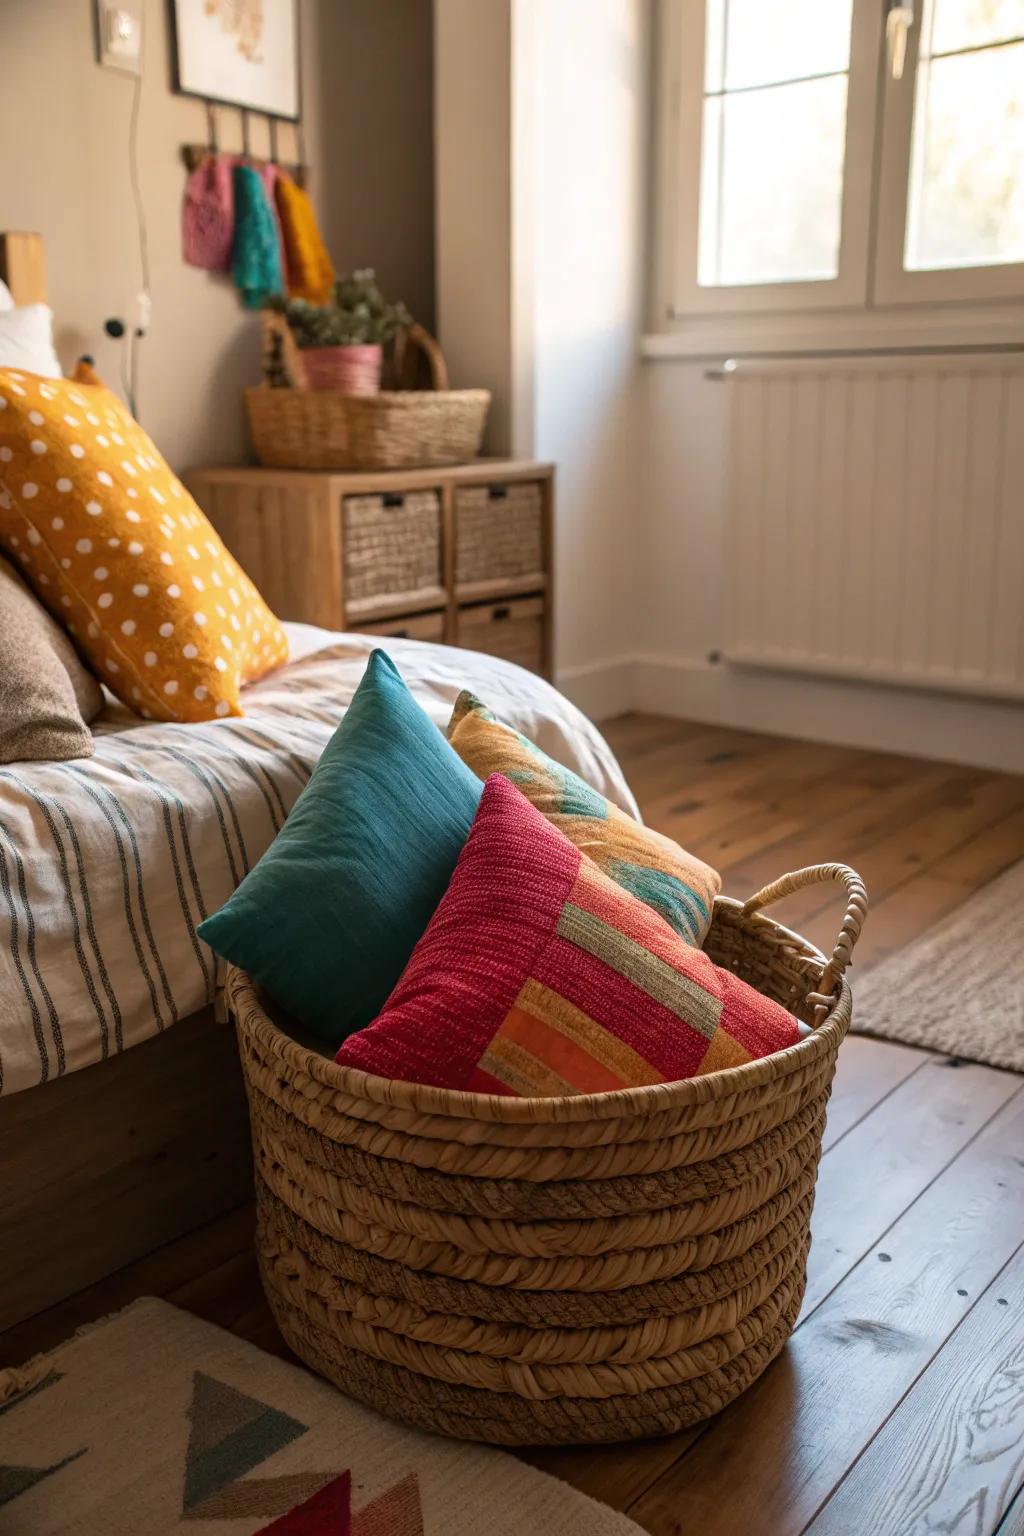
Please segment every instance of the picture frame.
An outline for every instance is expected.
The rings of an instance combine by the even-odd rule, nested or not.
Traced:
[[[172,26],[173,87],[178,93],[284,120],[298,121],[301,115],[299,0],[169,0]]]

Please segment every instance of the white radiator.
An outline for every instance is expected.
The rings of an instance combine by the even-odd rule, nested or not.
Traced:
[[[731,396],[729,526],[726,549],[729,586],[726,659],[735,663],[1024,699],[1024,355],[1018,353],[743,364],[725,376]]]

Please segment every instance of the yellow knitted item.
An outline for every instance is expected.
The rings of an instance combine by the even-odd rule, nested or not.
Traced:
[[[291,180],[281,176],[275,184],[275,194],[285,253],[287,289],[290,296],[305,299],[314,304],[324,304],[328,299],[335,280],[335,271],[321,235],[311,201],[305,191]]]

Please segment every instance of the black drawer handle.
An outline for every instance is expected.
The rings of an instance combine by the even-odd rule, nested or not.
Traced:
[[[383,494],[382,503],[385,508],[390,508],[399,507],[403,505],[404,498],[401,493],[395,492],[387,492]]]
[[[390,632],[393,638],[409,638],[409,630],[404,628],[402,629],[396,629]]]
[[[508,605],[495,608],[492,612],[492,619],[495,621],[507,620],[511,617],[512,611]]]
[[[500,500],[507,499],[508,493],[508,487],[504,485],[492,485],[488,487],[488,495],[491,500]]]

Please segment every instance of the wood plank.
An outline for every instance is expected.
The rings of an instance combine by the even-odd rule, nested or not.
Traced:
[[[954,1067],[940,1058],[931,1057],[831,1148],[820,1169],[812,1221],[812,1243],[802,1315],[806,1316],[825,1298],[899,1216],[914,1202],[1021,1086],[1015,1075],[971,1063]]]
[[[830,816],[826,825],[817,825],[785,845],[786,860],[795,868],[833,858],[855,865],[860,851],[891,832],[904,830],[924,808],[946,804],[964,792],[964,771],[931,763],[921,767],[921,772],[850,806],[846,811]],[[780,874],[778,852],[774,850],[740,865],[727,864],[722,872],[728,892],[752,892],[762,887]],[[802,909],[798,904],[802,891],[778,907],[780,920],[791,925]]]
[[[697,723],[635,712],[622,715],[603,723],[602,731],[616,756],[628,756],[630,768],[635,767],[638,758],[653,747],[672,741],[683,742],[704,731],[706,727]]]
[[[782,872],[783,861],[792,858],[791,847],[799,839],[818,850],[808,861],[820,859],[822,827],[860,812],[860,820],[878,816],[879,796],[889,791],[897,796],[920,793],[919,766],[888,755],[854,754],[845,752],[838,765],[813,759],[810,775],[794,774],[784,779],[774,767],[733,795],[710,794],[691,813],[663,813],[656,806],[651,813],[659,829],[686,846],[699,848],[700,856],[727,875],[731,887],[735,888],[736,870],[742,871],[759,855],[767,866],[769,850],[777,850],[774,862],[777,872]]]
[[[81,1327],[123,1307],[143,1294],[177,1301],[198,1276],[215,1274],[221,1266],[245,1252],[251,1252],[255,1213],[251,1197],[232,1210],[151,1251],[107,1277],[0,1334],[0,1367],[20,1364],[39,1353],[50,1350]]]
[[[942,1532],[944,1536],[968,1536],[997,1527],[1024,1481],[1024,1251],[1022,1247],[976,1302],[971,1311],[877,1435],[844,1482],[808,1528],[808,1536],[847,1536],[857,1528],[884,1530],[887,1536],[915,1536],[922,1531]]]
[[[236,1206],[252,1189],[247,1111],[234,1032],[213,1020],[212,1010],[205,1010],[112,1059],[4,1100],[0,1127],[0,1328],[12,1326],[121,1268],[144,1253]]]
[[[866,1037],[848,1036],[840,1049],[823,1139],[824,1153],[831,1148],[894,1090],[929,1059],[916,1049]]]
[[[1019,1150],[1024,1141],[1024,1091],[1016,1094],[897,1222],[821,1307],[797,1329],[784,1354],[745,1395],[715,1420],[691,1451],[630,1508],[631,1515],[654,1536],[700,1531],[702,1536],[733,1536],[746,1531],[797,1536],[818,1511],[883,1422],[926,1369],[933,1356],[1018,1247],[1024,1212],[1024,1177]],[[875,1170],[864,1170],[865,1183],[878,1186]]]
[[[853,847],[831,854],[854,866],[863,879],[876,906],[883,897],[933,868],[943,858],[981,831],[991,829],[1024,804],[1024,779],[990,774],[978,781],[957,783],[934,804],[889,830],[881,837],[870,834],[854,840]],[[813,887],[797,893],[789,902],[787,921],[798,927],[830,904]]]
[[[1021,808],[984,829],[933,864],[930,871],[941,878],[962,884],[970,892],[996,878],[1024,856],[1024,808]]]
[[[730,745],[727,741],[691,764],[689,773],[683,773],[677,758],[667,751],[661,754],[662,780],[664,786],[660,792],[648,782],[645,791],[645,819],[658,826],[664,818],[680,814],[695,803],[719,803],[723,797],[738,793],[749,797],[756,786],[763,785],[770,769],[774,795],[790,792],[814,779],[837,771],[846,760],[846,749],[790,742],[766,748],[758,744],[746,747]]]
[[[539,1469],[570,1484],[590,1497],[620,1512],[626,1513],[680,1458],[700,1435],[699,1427],[661,1438],[618,1444],[587,1446],[517,1448],[513,1454]]]

